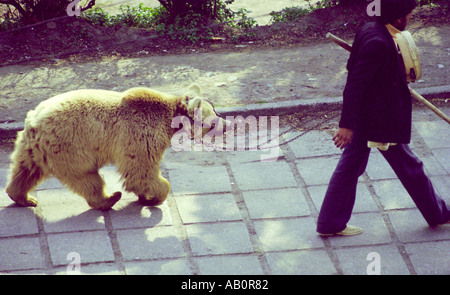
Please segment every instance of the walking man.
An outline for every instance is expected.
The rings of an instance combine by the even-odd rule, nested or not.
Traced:
[[[412,12],[417,5],[415,0],[381,0],[381,15],[376,17],[376,22],[365,24],[356,35],[347,67],[348,75],[343,95],[343,107],[338,130],[333,139],[336,146],[344,150],[330,181],[318,218],[317,232],[321,235],[356,235],[362,232],[361,228],[346,224],[350,219],[356,195],[357,180],[365,171],[371,148],[378,148],[392,168],[429,225],[434,226],[448,222],[450,218],[450,209],[438,195],[423,168],[423,164],[408,146],[411,138],[412,103],[407,83],[404,64],[396,43],[395,34],[405,29]]]

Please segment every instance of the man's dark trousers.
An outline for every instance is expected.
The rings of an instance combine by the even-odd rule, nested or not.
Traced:
[[[351,143],[346,147],[332,176],[319,214],[317,232],[324,234],[330,234],[339,232],[345,229],[347,223],[350,219],[355,200],[358,177],[364,173],[367,165],[371,149],[367,147],[367,141],[356,131]],[[390,146],[387,151],[380,151],[388,162],[426,220],[430,226],[434,226],[447,222],[450,218],[450,210],[436,192],[431,182],[424,171],[422,162],[417,157],[410,149],[407,144],[399,144],[394,146]]]

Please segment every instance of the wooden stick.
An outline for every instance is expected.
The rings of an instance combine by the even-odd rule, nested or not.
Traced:
[[[411,89],[408,85],[408,87],[413,97],[415,98],[422,103],[440,117],[450,124],[450,118],[444,114],[444,113],[418,93],[415,90]],[[331,40],[343,48],[351,52],[352,48],[352,45],[340,38],[330,33],[327,33],[325,37]]]
[[[326,34],[326,38],[331,40],[343,48],[350,52],[352,51],[352,45],[340,38],[336,36],[329,32]]]
[[[430,109],[436,114],[446,121],[446,122],[450,124],[450,118],[447,116],[439,109],[427,100],[421,95],[414,90],[409,87],[410,93],[411,91],[412,96],[422,103]]]

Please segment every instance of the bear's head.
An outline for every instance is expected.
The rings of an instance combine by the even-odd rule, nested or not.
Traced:
[[[218,114],[211,102],[201,97],[201,89],[197,84],[193,84],[186,95],[186,114],[190,121],[190,132],[191,138],[197,138],[202,137],[212,130],[214,130],[215,135],[223,134],[224,131],[229,123]]]

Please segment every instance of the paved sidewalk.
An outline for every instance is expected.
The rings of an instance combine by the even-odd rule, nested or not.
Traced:
[[[291,131],[283,129],[282,141],[293,140],[282,146],[278,160],[273,162],[260,162],[260,156],[268,151],[217,152],[181,152],[167,151],[162,169],[164,175],[171,181],[172,190],[167,201],[159,207],[143,207],[138,204],[134,195],[124,193],[122,199],[109,211],[103,212],[90,209],[84,200],[67,190],[56,179],[51,179],[39,186],[35,194],[40,202],[37,208],[16,207],[4,192],[8,169],[6,165],[0,166],[0,274],[66,274],[68,265],[81,261],[80,273],[91,274],[362,274],[375,270],[373,252],[379,253],[381,274],[450,274],[450,225],[429,228],[389,166],[377,150],[372,153],[366,173],[360,178],[357,200],[350,223],[362,227],[365,232],[359,236],[320,238],[315,231],[316,220],[328,181],[340,155],[332,143],[329,130]],[[412,148],[421,158],[435,186],[445,200],[450,203],[450,141],[447,124],[426,110],[416,108],[414,115]],[[118,175],[112,166],[101,169],[110,193],[121,189]]]

